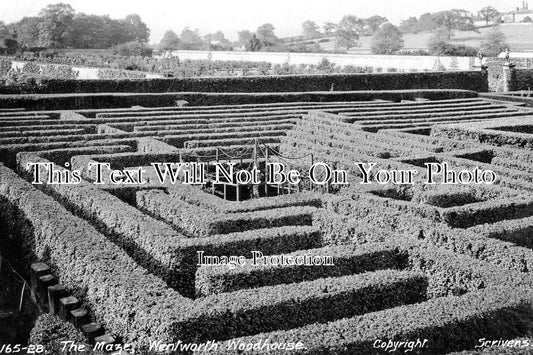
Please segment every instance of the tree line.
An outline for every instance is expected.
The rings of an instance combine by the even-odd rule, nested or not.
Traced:
[[[68,4],[60,3],[46,6],[35,17],[25,17],[17,22],[9,24],[0,23],[0,49],[62,48],[101,49],[114,48],[116,55],[150,56],[154,47],[161,50],[232,50],[237,47],[250,51],[302,52],[324,52],[319,42],[334,40],[337,51],[349,50],[358,46],[361,36],[372,36],[371,51],[377,54],[397,54],[404,46],[403,34],[432,31],[433,34],[428,44],[429,54],[466,55],[475,55],[476,49],[452,44],[454,31],[476,30],[474,24],[475,20],[484,20],[487,25],[492,21],[498,21],[500,14],[497,9],[489,6],[483,8],[475,15],[464,10],[456,9],[424,14],[418,17],[410,17],[402,22],[398,27],[390,23],[387,18],[377,15],[366,18],[360,18],[352,14],[343,16],[339,22],[326,22],[321,26],[311,20],[307,20],[302,23],[302,32],[300,36],[281,39],[275,33],[275,27],[270,23],[263,24],[254,31],[245,29],[238,32],[236,41],[229,41],[221,31],[201,35],[198,29],[184,28],[179,35],[172,30],[168,30],[156,46],[148,46],[150,31],[139,15],[131,14],[122,19],[113,19],[108,16],[90,15],[78,13]],[[505,38],[501,32],[495,31],[485,40],[485,46],[491,53],[505,48]]]
[[[39,48],[65,48],[98,49],[108,48],[120,44],[135,41],[147,43],[151,32],[138,14],[131,14],[122,19],[113,19],[108,16],[90,15],[75,12],[71,5],[62,3],[48,5],[42,9],[37,16],[23,18],[19,21],[7,25],[0,21],[0,38],[3,38],[4,48],[8,42],[10,47],[16,46],[24,49]]]

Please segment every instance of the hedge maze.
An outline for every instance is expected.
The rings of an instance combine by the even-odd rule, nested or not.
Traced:
[[[445,353],[476,350],[480,339],[515,339],[532,337],[533,203],[533,116],[530,110],[514,103],[481,98],[445,98],[440,100],[296,102],[227,105],[47,111],[0,109],[0,224],[2,243],[19,269],[28,271],[32,262],[45,261],[56,278],[90,312],[90,322],[101,324],[117,343],[130,343],[147,354],[151,343],[215,343],[207,353],[241,353],[246,346],[268,339],[270,343],[303,343],[300,353],[327,354],[385,354],[387,341],[406,343],[420,338],[427,346],[413,349],[415,353]],[[158,184],[151,174],[144,185],[96,184],[96,172],[87,168],[89,163],[109,163],[112,169],[131,169],[157,162],[193,162],[233,161],[243,167],[251,166],[254,149],[257,157],[286,163],[303,170],[311,158],[349,172],[350,185],[330,188],[328,193],[283,187],[279,195],[230,202],[198,186],[182,184]],[[497,178],[493,185],[471,184],[359,184],[363,175],[354,162],[375,162],[383,169],[411,169],[427,179],[424,162],[447,163],[453,170],[491,169]],[[58,176],[79,168],[82,180],[79,184],[31,184],[35,172],[27,163],[50,163]],[[199,251],[227,262],[220,266],[198,265]],[[303,257],[315,264],[280,262],[283,258]],[[254,264],[253,251],[261,251],[260,264]],[[226,256],[245,256],[246,261],[226,260]],[[332,256],[333,265],[323,264],[323,256]],[[275,347],[268,353],[288,353]],[[369,173],[375,180],[377,169]]]

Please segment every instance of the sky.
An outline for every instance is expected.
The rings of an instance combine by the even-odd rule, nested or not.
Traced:
[[[455,8],[464,9],[475,13],[484,6],[493,6],[501,12],[507,12],[522,4],[521,0],[369,0],[201,0],[130,0],[126,1],[104,0],[0,0],[0,21],[7,23],[18,21],[25,16],[34,16],[48,4],[61,2],[70,4],[76,11],[88,14],[109,15],[113,18],[124,18],[127,14],[138,13],[151,30],[150,42],[158,42],[166,30],[173,30],[179,34],[184,27],[196,29],[203,35],[221,30],[228,39],[236,40],[238,31],[245,29],[253,31],[262,24],[273,23],[277,37],[301,35],[301,24],[306,20],[315,21],[320,27],[325,21],[338,22],[345,14],[352,14],[362,18],[378,15],[386,17],[394,24],[398,25],[401,20],[428,12],[434,12]]]

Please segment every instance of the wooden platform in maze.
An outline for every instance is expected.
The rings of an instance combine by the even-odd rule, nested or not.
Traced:
[[[303,353],[382,353],[388,341],[426,341],[421,353],[442,353],[474,349],[480,339],[513,339],[532,336],[533,204],[533,153],[529,144],[533,119],[530,109],[499,101],[477,98],[414,102],[317,102],[222,106],[149,108],[69,111],[0,111],[0,218],[14,244],[33,246],[26,252],[51,264],[64,286],[81,297],[97,321],[119,340],[146,349],[151,341],[195,343],[215,342],[216,353],[238,353],[232,344],[303,343]],[[250,153],[256,137],[286,158],[312,154],[315,160],[349,171],[351,184],[330,195],[306,192],[237,202],[227,202],[194,186],[176,184],[158,185],[153,176],[145,186],[94,185],[95,174],[85,167],[92,162],[108,162],[113,170],[149,166],[152,162],[213,161],[222,149],[229,157]],[[424,162],[448,163],[455,170],[490,169],[499,177],[494,185],[422,185],[402,186],[358,183],[362,177],[354,162],[374,162],[384,169],[414,169],[424,178]],[[32,185],[27,163],[52,163],[56,170],[81,169],[82,183],[73,185],[46,184]],[[222,266],[197,266],[199,254],[227,261]],[[283,264],[299,258],[314,265]],[[309,161],[293,162],[304,167]],[[330,255],[334,265],[326,265]]]

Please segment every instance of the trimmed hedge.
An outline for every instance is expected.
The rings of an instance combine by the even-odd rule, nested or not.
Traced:
[[[460,89],[481,92],[488,92],[487,74],[482,71],[465,71],[463,72],[390,73],[382,74],[344,74],[322,75],[293,75],[248,77],[203,78],[114,80],[43,80],[42,85],[37,88],[37,92],[41,94],[74,93],[125,92],[137,93],[156,92],[279,92],[290,92],[301,91],[303,87],[307,91],[322,91],[335,90],[339,91],[364,90],[371,88],[376,90],[427,89]],[[11,92],[0,92],[5,95]]]
[[[123,108],[138,105],[147,107],[160,106],[175,106],[176,100],[186,100],[193,106],[206,105],[255,104],[279,102],[322,101],[371,101],[375,99],[383,99],[395,101],[417,97],[425,97],[435,100],[450,98],[478,97],[476,92],[462,90],[399,90],[393,91],[318,92],[308,93],[233,93],[169,93],[165,92],[155,93],[102,93],[31,95],[0,95],[0,107],[15,108],[23,107],[29,110],[63,110],[101,108]],[[10,94],[18,94],[17,91]]]
[[[140,264],[169,283],[172,287],[179,288],[181,283],[180,277],[174,272],[177,267],[175,251],[179,246],[179,240],[185,237],[168,225],[144,214],[135,208],[123,202],[116,197],[100,189],[94,184],[83,181],[79,184],[74,186],[62,184],[44,184],[35,186],[54,196],[68,207],[71,211],[94,224],[97,228],[119,245]],[[25,175],[31,174],[25,163],[49,162],[32,153],[19,153],[18,158],[18,165],[21,173]],[[45,176],[47,169],[43,168],[40,173]],[[53,167],[58,170],[65,170],[61,167],[56,165]]]
[[[258,211],[247,213],[235,213],[227,214],[215,213],[206,209],[173,198],[161,191],[155,190],[151,191],[141,191],[137,193],[137,206],[142,210],[161,219],[177,228],[185,234],[191,237],[203,237],[216,234],[224,234],[255,229],[270,228],[288,225],[310,225],[312,215],[317,209],[313,207],[289,207]]]
[[[30,152],[35,151],[59,149],[67,149],[79,147],[95,147],[115,144],[119,145],[123,144],[128,145],[135,149],[137,144],[135,139],[122,139],[98,139],[90,141],[59,142],[50,143],[26,144],[17,144],[2,146],[0,148],[0,161],[4,162],[8,166],[12,168],[16,168],[16,153],[23,151]]]
[[[0,166],[0,211],[2,219],[11,221],[4,226],[9,226],[4,235],[15,239],[34,256],[34,260],[47,260],[64,285],[82,296],[99,321],[126,342],[137,344],[141,341],[160,340],[172,341],[176,336],[171,330],[172,318],[176,318],[183,312],[180,307],[187,307],[191,302],[167,287],[165,283],[142,268],[121,249],[95,230],[89,223],[72,215],[62,206],[52,198],[35,189],[31,184],[23,180],[6,167]]]
[[[383,270],[369,273],[308,281],[293,284],[264,287],[259,290],[243,290],[231,293],[224,293],[199,299],[195,303],[196,307],[189,312],[188,317],[179,327],[183,341],[205,341],[214,339],[223,340],[245,335],[249,335],[277,329],[288,329],[312,323],[322,323],[355,315],[398,306],[404,304],[425,301],[427,282],[425,275],[419,273],[405,272],[393,270]]]
[[[453,229],[442,223],[437,223],[423,216],[417,215],[410,209],[400,209],[396,206],[383,204],[376,200],[367,201],[359,196],[355,195],[350,199],[338,197],[332,198],[327,202],[328,210],[319,212],[314,215],[313,225],[323,231],[325,244],[335,244],[350,241],[358,243],[373,241],[396,240],[402,236],[412,240],[424,239],[436,246],[441,247],[496,265],[505,269],[526,272],[533,269],[533,251],[511,243],[485,237],[474,230],[468,229]]]
[[[533,136],[529,134],[513,132],[496,131],[492,128],[498,128],[498,126],[504,126],[526,124],[531,124],[527,118],[502,120],[494,122],[487,122],[468,124],[460,124],[445,126],[436,126],[432,131],[432,136],[449,138],[461,140],[470,140],[481,143],[490,145],[511,147],[512,148],[531,149],[533,146]]]
[[[177,184],[169,192],[170,197],[207,209],[220,213],[240,213],[257,211],[276,208],[303,206],[322,207],[322,196],[314,193],[306,192],[295,194],[253,199],[239,202],[227,201],[203,191],[198,187],[186,184]]]
[[[335,246],[307,250],[301,250],[286,255],[296,257],[303,254],[321,256],[332,256],[334,260],[334,266],[277,265],[266,264],[262,265],[252,265],[252,259],[247,259],[245,265],[239,266],[231,270],[227,265],[219,266],[202,266],[198,268],[196,275],[196,295],[204,296],[226,292],[231,292],[248,288],[253,288],[313,280],[328,277],[336,277],[378,270],[391,269],[403,269],[407,263],[407,257],[398,253],[392,246],[380,244]]]
[[[65,346],[61,342],[71,341],[77,345],[83,345],[87,350],[93,347],[88,345],[85,336],[72,324],[62,320],[54,315],[45,313],[38,318],[30,334],[29,344],[44,346],[45,354],[58,355],[64,354],[63,347]]]
[[[471,292],[460,297],[451,296],[433,299],[423,303],[402,306],[323,324],[318,323],[295,329],[260,334],[231,340],[240,343],[253,343],[266,339],[271,343],[294,343],[300,340],[306,349],[302,353],[315,354],[383,354],[384,348],[374,348],[375,340],[388,341],[404,341],[416,339],[428,339],[426,347],[422,349],[416,348],[418,352],[439,353],[472,348],[479,343],[479,338],[494,339],[511,339],[526,332],[533,318],[531,310],[531,292],[530,288],[516,287],[510,292],[507,285]],[[239,350],[230,349],[226,343],[218,343],[218,351],[210,351],[209,354],[240,354]],[[286,350],[270,350],[270,354],[286,354]]]
[[[489,223],[472,227],[471,231],[488,238],[493,238],[509,242],[531,249],[533,249],[533,238],[531,237],[533,234],[533,217],[527,217],[521,219],[505,220],[494,223]]]

